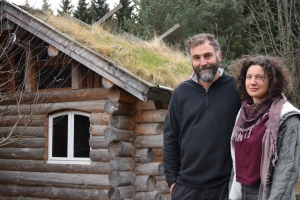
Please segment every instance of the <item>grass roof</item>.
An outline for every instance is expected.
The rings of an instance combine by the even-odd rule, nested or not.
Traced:
[[[98,25],[93,25],[91,29],[75,22],[62,17],[58,17],[52,14],[42,15],[38,12],[40,14],[33,14],[37,17],[48,24],[52,26],[61,32],[73,38],[83,45],[99,53],[103,56],[115,62],[119,65],[129,70],[141,78],[156,85],[162,85],[168,87],[174,88],[181,82],[188,79],[192,71],[192,68],[190,62],[186,56],[181,52],[168,47],[159,39],[155,37],[152,41],[144,42],[135,42],[130,40],[119,34],[113,34]]]

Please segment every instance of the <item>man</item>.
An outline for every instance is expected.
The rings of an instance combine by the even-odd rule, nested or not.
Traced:
[[[166,180],[170,188],[171,195],[173,200],[228,200],[228,195],[229,191],[228,184],[230,178],[232,167],[232,162],[230,152],[230,140],[236,116],[240,107],[240,96],[235,87],[235,82],[232,76],[225,74],[223,69],[218,68],[221,61],[222,55],[219,44],[213,36],[209,34],[200,34],[188,39],[185,43],[187,54],[191,61],[194,70],[189,80],[182,83],[174,90],[166,118],[164,128],[164,163]]]

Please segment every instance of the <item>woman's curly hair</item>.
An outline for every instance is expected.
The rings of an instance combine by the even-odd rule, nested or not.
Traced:
[[[291,77],[281,58],[267,55],[257,55],[259,56],[244,58],[236,61],[232,66],[232,72],[236,80],[237,89],[240,93],[242,98],[246,98],[250,96],[249,95],[246,90],[245,80],[247,72],[249,67],[253,65],[260,65],[265,73],[269,79],[269,87],[267,97],[270,99],[277,97],[284,92],[290,92],[291,88]]]

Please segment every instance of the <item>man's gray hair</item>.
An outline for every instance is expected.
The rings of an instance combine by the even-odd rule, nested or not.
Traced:
[[[218,42],[213,35],[204,33],[202,34],[198,34],[189,38],[185,41],[185,49],[187,54],[191,61],[192,61],[191,56],[190,49],[203,44],[207,41],[209,42],[209,44],[213,46],[215,52],[217,57],[219,57],[219,52],[220,54],[221,50],[220,46]]]

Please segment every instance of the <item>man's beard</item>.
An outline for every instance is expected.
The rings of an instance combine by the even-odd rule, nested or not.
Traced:
[[[197,68],[193,67],[193,69],[199,80],[203,81],[204,82],[209,82],[213,80],[215,76],[215,75],[217,72],[219,67],[219,63],[217,61],[216,63],[211,65],[207,64],[206,66],[201,67],[201,66]],[[202,73],[202,70],[207,70],[208,68],[208,72]]]

